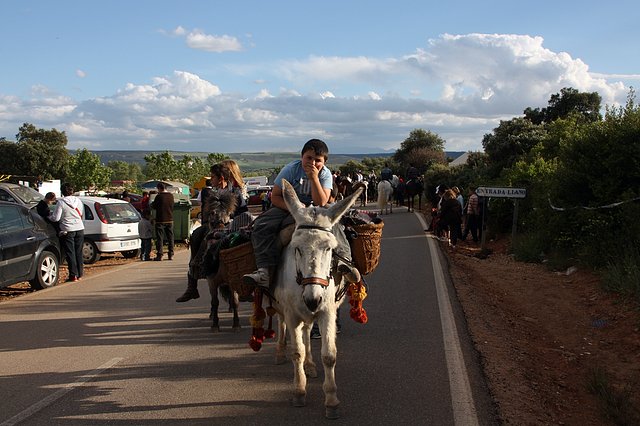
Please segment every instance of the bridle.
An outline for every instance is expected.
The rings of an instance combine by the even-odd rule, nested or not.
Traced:
[[[303,278],[302,274],[296,264],[296,280],[297,284],[301,286],[310,285],[319,285],[325,288],[329,286],[329,282],[332,277],[331,267],[329,274],[326,278],[318,277],[309,277]],[[296,230],[301,229],[312,229],[330,233],[334,233],[331,228],[314,225],[300,225],[296,227]]]

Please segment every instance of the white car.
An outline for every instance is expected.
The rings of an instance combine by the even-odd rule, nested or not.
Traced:
[[[101,197],[81,196],[78,198],[83,202],[85,209],[83,220],[85,228],[84,233],[83,258],[85,264],[90,264],[99,260],[101,253],[107,253],[120,252],[126,258],[138,257],[141,246],[138,230],[138,223],[142,219],[137,210],[128,202],[121,200]]]

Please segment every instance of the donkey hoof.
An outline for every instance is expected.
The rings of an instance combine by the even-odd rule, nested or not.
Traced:
[[[314,366],[309,365],[304,367],[305,373],[307,377],[312,378],[317,378],[318,376],[317,370],[315,366]]]
[[[216,333],[220,332],[220,330],[219,326],[215,325],[212,325],[211,328],[212,333]]]
[[[293,399],[292,400],[292,405],[295,407],[302,407],[306,406],[306,395],[294,395]]]
[[[331,407],[327,406],[325,412],[325,416],[327,419],[334,420],[339,418],[340,416],[338,412],[338,406]]]
[[[232,327],[232,331],[234,332],[238,332],[241,331],[241,326],[239,325],[233,325]]]

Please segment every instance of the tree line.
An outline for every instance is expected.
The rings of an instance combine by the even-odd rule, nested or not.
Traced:
[[[15,142],[7,140],[4,136],[0,138],[0,173],[4,175],[18,175],[36,181],[56,179],[71,183],[77,190],[101,190],[108,189],[113,181],[124,181],[130,183],[124,185],[134,189],[137,183],[152,179],[177,181],[191,185],[209,174],[210,166],[227,158],[223,153],[209,153],[206,159],[185,155],[176,160],[168,151],[158,154],[149,154],[145,156],[145,165],[120,161],[110,161],[106,164],[102,164],[98,155],[86,149],[82,149],[71,155],[67,148],[68,139],[64,131],[40,129],[29,123],[24,123],[18,131]]]
[[[502,122],[482,139],[483,152],[470,152],[466,164],[452,168],[444,153],[445,140],[429,130],[413,129],[391,158],[364,158],[360,161],[349,161],[339,167],[342,174],[361,172],[378,174],[386,162],[395,173],[401,176],[411,163],[424,175],[426,197],[433,197],[437,185],[457,186],[465,191],[478,186],[506,186],[527,188],[527,197],[520,201],[518,239],[512,243],[512,250],[519,259],[530,261],[544,261],[557,268],[576,263],[583,263],[605,271],[605,285],[640,297],[640,203],[640,110],[635,103],[635,91],[631,87],[625,106],[605,106],[603,116],[600,95],[596,92],[581,92],[571,87],[551,96],[546,107],[527,107],[520,116]],[[63,131],[38,129],[26,122],[19,130],[15,143],[0,137],[0,173],[56,178],[71,182],[78,188],[103,188],[116,179],[138,181],[145,179],[177,180],[191,185],[208,174],[209,166],[225,158],[223,154],[211,153],[206,159],[184,156],[177,161],[169,152],[146,155],[144,167],[118,160],[102,165],[98,156],[84,149],[71,156],[66,148],[67,138]],[[494,234],[509,232],[514,203],[508,199],[491,199],[488,232]]]

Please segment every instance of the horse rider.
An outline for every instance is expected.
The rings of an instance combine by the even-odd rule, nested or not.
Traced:
[[[261,215],[255,220],[251,236],[257,268],[255,272],[244,275],[243,280],[244,284],[258,286],[268,290],[278,264],[282,248],[278,234],[283,228],[295,222],[284,201],[282,189],[282,180],[286,179],[293,186],[300,201],[306,205],[324,206],[328,203],[333,185],[333,179],[330,170],[325,166],[329,151],[327,145],[320,139],[310,139],[302,148],[300,160],[296,160],[283,167],[275,180],[272,192],[272,207]],[[339,262],[338,269],[348,281],[360,282],[360,275],[357,269],[351,265],[351,251],[342,226],[338,221],[333,228],[333,232],[338,241],[338,247],[333,251],[345,261]]]
[[[389,181],[389,182],[393,187],[393,183],[392,181],[393,175],[392,171],[389,167],[388,163],[385,162],[384,167],[381,171],[380,179]]]
[[[419,172],[417,168],[415,167],[413,163],[410,163],[405,175],[407,183],[411,181],[417,180],[419,176]]]

